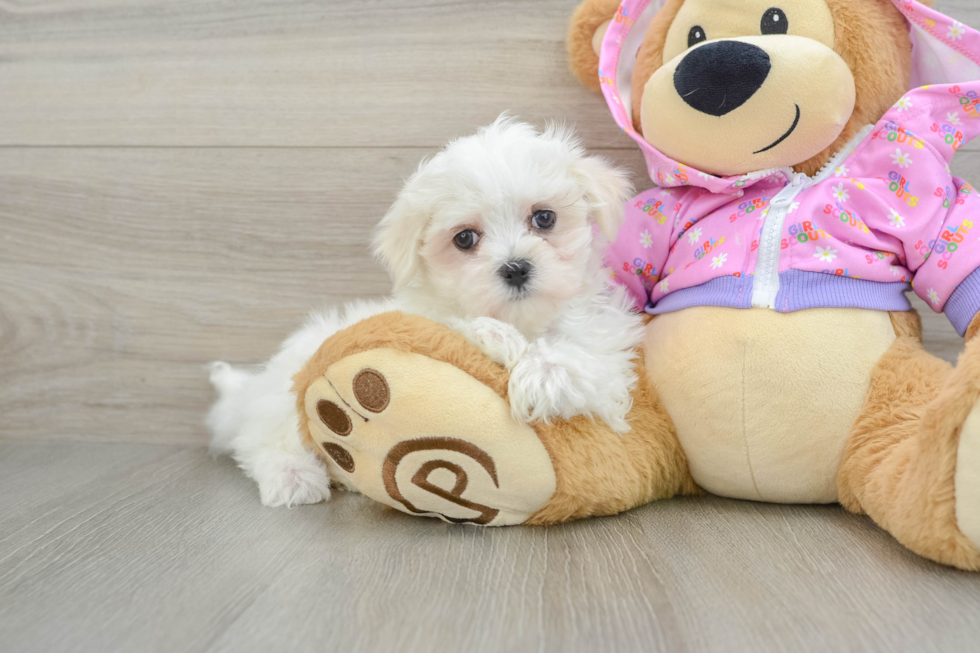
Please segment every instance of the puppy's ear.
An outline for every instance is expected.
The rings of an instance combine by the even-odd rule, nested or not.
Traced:
[[[598,227],[607,240],[614,241],[624,218],[624,204],[632,196],[633,188],[628,172],[616,167],[612,163],[601,157],[587,157],[579,160],[574,166],[574,172],[579,178],[585,190],[585,197],[589,204],[589,217]]]
[[[386,268],[393,281],[394,291],[400,291],[410,284],[418,272],[421,264],[420,250],[425,229],[429,221],[429,216],[422,203],[414,200],[413,193],[413,185],[421,171],[407,182],[394,203],[382,219],[372,244],[373,252]]]

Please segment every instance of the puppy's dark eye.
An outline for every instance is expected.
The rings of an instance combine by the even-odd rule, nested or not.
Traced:
[[[770,8],[765,13],[761,22],[761,33],[764,35],[783,34],[787,34],[789,25],[785,12],[778,8]]]
[[[466,229],[456,234],[453,239],[454,245],[460,250],[464,251],[473,249],[476,246],[480,239],[480,235],[473,229]]]
[[[696,25],[690,29],[688,37],[688,47],[691,47],[706,40],[706,35],[704,29],[700,25]]]
[[[536,210],[531,217],[531,223],[534,228],[543,231],[547,231],[553,229],[557,221],[557,217],[554,211],[548,210]]]

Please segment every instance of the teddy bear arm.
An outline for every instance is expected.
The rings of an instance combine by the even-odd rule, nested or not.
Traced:
[[[971,341],[976,334],[980,331],[980,313],[977,313],[972,320],[967,329],[965,333],[965,341],[967,342]]]
[[[593,90],[599,90],[598,67],[599,62],[598,49],[607,26],[613,20],[621,0],[585,0],[577,8],[573,14],[568,31],[567,44],[570,68],[584,85]]]

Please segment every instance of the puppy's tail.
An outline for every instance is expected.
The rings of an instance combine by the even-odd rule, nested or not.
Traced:
[[[210,382],[217,389],[219,397],[208,413],[206,423],[212,435],[209,447],[210,453],[215,456],[229,454],[233,451],[232,443],[239,431],[243,416],[239,399],[247,381],[252,375],[248,372],[234,368],[226,362],[216,361],[208,364]]]

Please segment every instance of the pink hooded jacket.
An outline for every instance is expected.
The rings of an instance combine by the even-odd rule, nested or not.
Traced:
[[[625,0],[602,40],[599,80],[616,122],[639,143],[656,186],[627,203],[625,223],[607,255],[607,265],[644,310],[655,315],[694,306],[766,307],[785,312],[817,307],[852,307],[899,312],[911,308],[904,294],[911,286],[936,312],[944,311],[961,336],[980,308],[980,218],[980,200],[971,185],[952,175],[948,166],[956,150],[980,133],[980,33],[912,0],[892,0],[909,21],[913,48],[913,88],[875,125],[869,125],[813,178],[785,168],[722,179],[672,161],[632,130],[629,114],[631,73],[637,51],[651,19],[660,7],[660,0]]]

